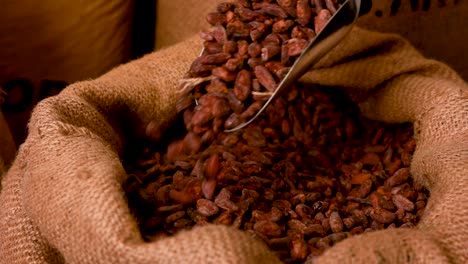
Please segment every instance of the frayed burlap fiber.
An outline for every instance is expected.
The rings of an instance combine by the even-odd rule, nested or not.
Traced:
[[[45,100],[36,107],[29,124],[29,137],[21,147],[12,167],[2,180],[3,189],[0,195],[0,259],[2,263],[276,263],[280,262],[265,245],[240,231],[221,226],[202,227],[151,243],[144,243],[129,210],[121,186],[126,176],[120,158],[130,131],[139,134],[144,133],[144,127],[152,120],[163,126],[175,116],[175,102],[178,83],[200,51],[201,42],[196,36],[181,43],[159,51],[113,70],[97,79],[72,84],[57,96]],[[358,104],[365,115],[370,118],[386,122],[414,122],[417,146],[411,168],[413,178],[428,188],[431,194],[424,216],[416,228],[385,230],[352,237],[339,243],[324,253],[315,263],[468,263],[468,86],[448,66],[424,58],[404,40],[394,35],[371,32],[356,28],[347,38],[300,80],[304,82],[342,87]]]

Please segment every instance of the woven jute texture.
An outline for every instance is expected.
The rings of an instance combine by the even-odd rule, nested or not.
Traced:
[[[4,263],[278,263],[279,261],[265,245],[241,231],[221,226],[202,227],[151,243],[144,243],[128,208],[121,186],[126,177],[120,158],[133,134],[144,134],[146,125],[153,120],[164,126],[175,114],[176,91],[180,80],[198,54],[201,43],[197,36],[180,43],[119,67],[97,79],[73,84],[57,96],[46,99],[35,108],[29,126],[29,137],[20,148],[15,162],[3,179],[0,197],[0,260]],[[468,263],[468,85],[460,79],[456,73],[443,64],[424,58],[404,40],[394,35],[371,32],[356,27],[347,38],[300,80],[306,83],[315,83],[340,87],[349,93],[367,117],[386,122],[414,122],[417,146],[411,168],[413,178],[428,188],[431,194],[425,213],[415,229],[387,230],[355,236],[335,245],[314,263]]]

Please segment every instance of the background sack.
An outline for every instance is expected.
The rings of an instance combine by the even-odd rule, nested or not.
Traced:
[[[468,45],[468,26],[468,1],[463,0],[372,0],[373,4],[372,10],[366,15],[360,18],[358,23],[360,27],[383,32],[398,33],[408,40],[427,57],[445,62],[458,72],[464,79],[468,81],[468,54],[465,49]],[[157,4],[156,43],[156,49],[179,42],[204,28],[207,28],[208,24],[205,19],[206,14],[215,10],[216,3],[224,2],[228,0],[159,0]],[[200,50],[202,46],[200,42]]]
[[[135,129],[144,128],[152,119],[162,125],[175,115],[175,105],[178,82],[199,52],[199,38],[193,38],[115,69],[95,80],[75,83],[58,95],[42,101],[35,109],[30,123],[28,139],[21,147],[13,166],[5,176],[0,194],[0,258],[6,263],[278,263],[275,256],[260,242],[237,230],[220,226],[202,227],[151,243],[144,243],[128,208],[121,186],[127,177],[118,156],[124,149],[124,136],[118,132],[131,123],[124,118],[132,113]],[[468,211],[468,117],[468,86],[451,69],[440,63],[425,59],[404,40],[395,36],[356,29],[301,80],[305,82],[342,87],[351,95],[359,95],[361,111],[370,118],[387,122],[414,122],[417,146],[411,167],[413,178],[428,188],[431,194],[425,213],[417,227],[413,229],[388,229],[349,238],[329,249],[316,263],[468,263],[468,255],[466,250]]]
[[[65,1],[53,0],[34,1],[30,0],[17,1],[12,0],[3,0],[0,4],[0,85],[9,95],[2,109],[18,144],[22,142],[25,136],[25,128],[32,108],[41,99],[49,95],[56,94],[69,83],[90,78],[94,78],[129,59],[132,36],[131,30],[134,0],[118,0],[114,1],[98,0]]]

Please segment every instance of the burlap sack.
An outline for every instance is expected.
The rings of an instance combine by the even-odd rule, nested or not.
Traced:
[[[463,79],[468,80],[468,53],[464,51],[468,45],[468,27],[461,25],[468,25],[468,1],[451,0],[372,0],[372,9],[369,13],[358,20],[359,27],[384,32],[400,34],[427,57],[439,60],[448,64],[460,74]],[[227,0],[157,0],[156,49],[177,43],[207,27],[208,25],[205,19],[207,13],[215,10],[216,3],[229,1]]]
[[[5,0],[0,2],[0,84],[8,93],[15,94],[15,100],[7,100],[2,111],[8,121],[16,142],[21,143],[25,138],[25,130],[32,108],[41,99],[53,91],[62,89],[66,84],[100,76],[114,67],[129,60],[132,37],[132,25],[134,0],[82,0],[78,1],[46,0],[39,1],[33,0]]]
[[[202,227],[151,243],[144,243],[126,204],[121,186],[126,176],[119,158],[130,138],[128,132],[144,133],[144,126],[154,119],[159,124],[164,124],[175,115],[175,94],[178,82],[199,52],[200,42],[196,37],[115,69],[95,80],[77,83],[70,86],[59,95],[45,100],[36,107],[29,125],[29,137],[21,147],[12,168],[5,176],[0,197],[0,258],[3,263],[277,263],[278,259],[260,242],[239,231],[220,226]],[[301,81],[343,87],[359,104],[364,114],[371,118],[387,122],[414,122],[417,147],[411,168],[413,177],[430,190],[431,194],[426,211],[417,229],[385,230],[356,236],[339,243],[326,252],[316,263],[467,263],[468,218],[468,86],[448,67],[435,61],[425,59],[405,41],[397,36],[370,32],[357,28],[311,71]]]

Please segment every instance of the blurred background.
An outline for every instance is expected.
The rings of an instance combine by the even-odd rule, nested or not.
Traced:
[[[4,152],[9,152],[24,141],[27,134],[27,124],[31,111],[40,100],[58,93],[70,83],[98,77],[118,65],[140,57],[153,51],[175,43],[207,27],[204,17],[206,13],[213,11],[218,0],[82,0],[78,1],[52,0],[32,1],[0,0],[0,91],[1,104],[0,121],[0,155]],[[360,19],[359,25],[366,28],[401,34],[420,50],[425,56],[446,62],[468,80],[468,54],[465,50],[468,45],[468,15],[468,0],[374,0],[372,11]]]

